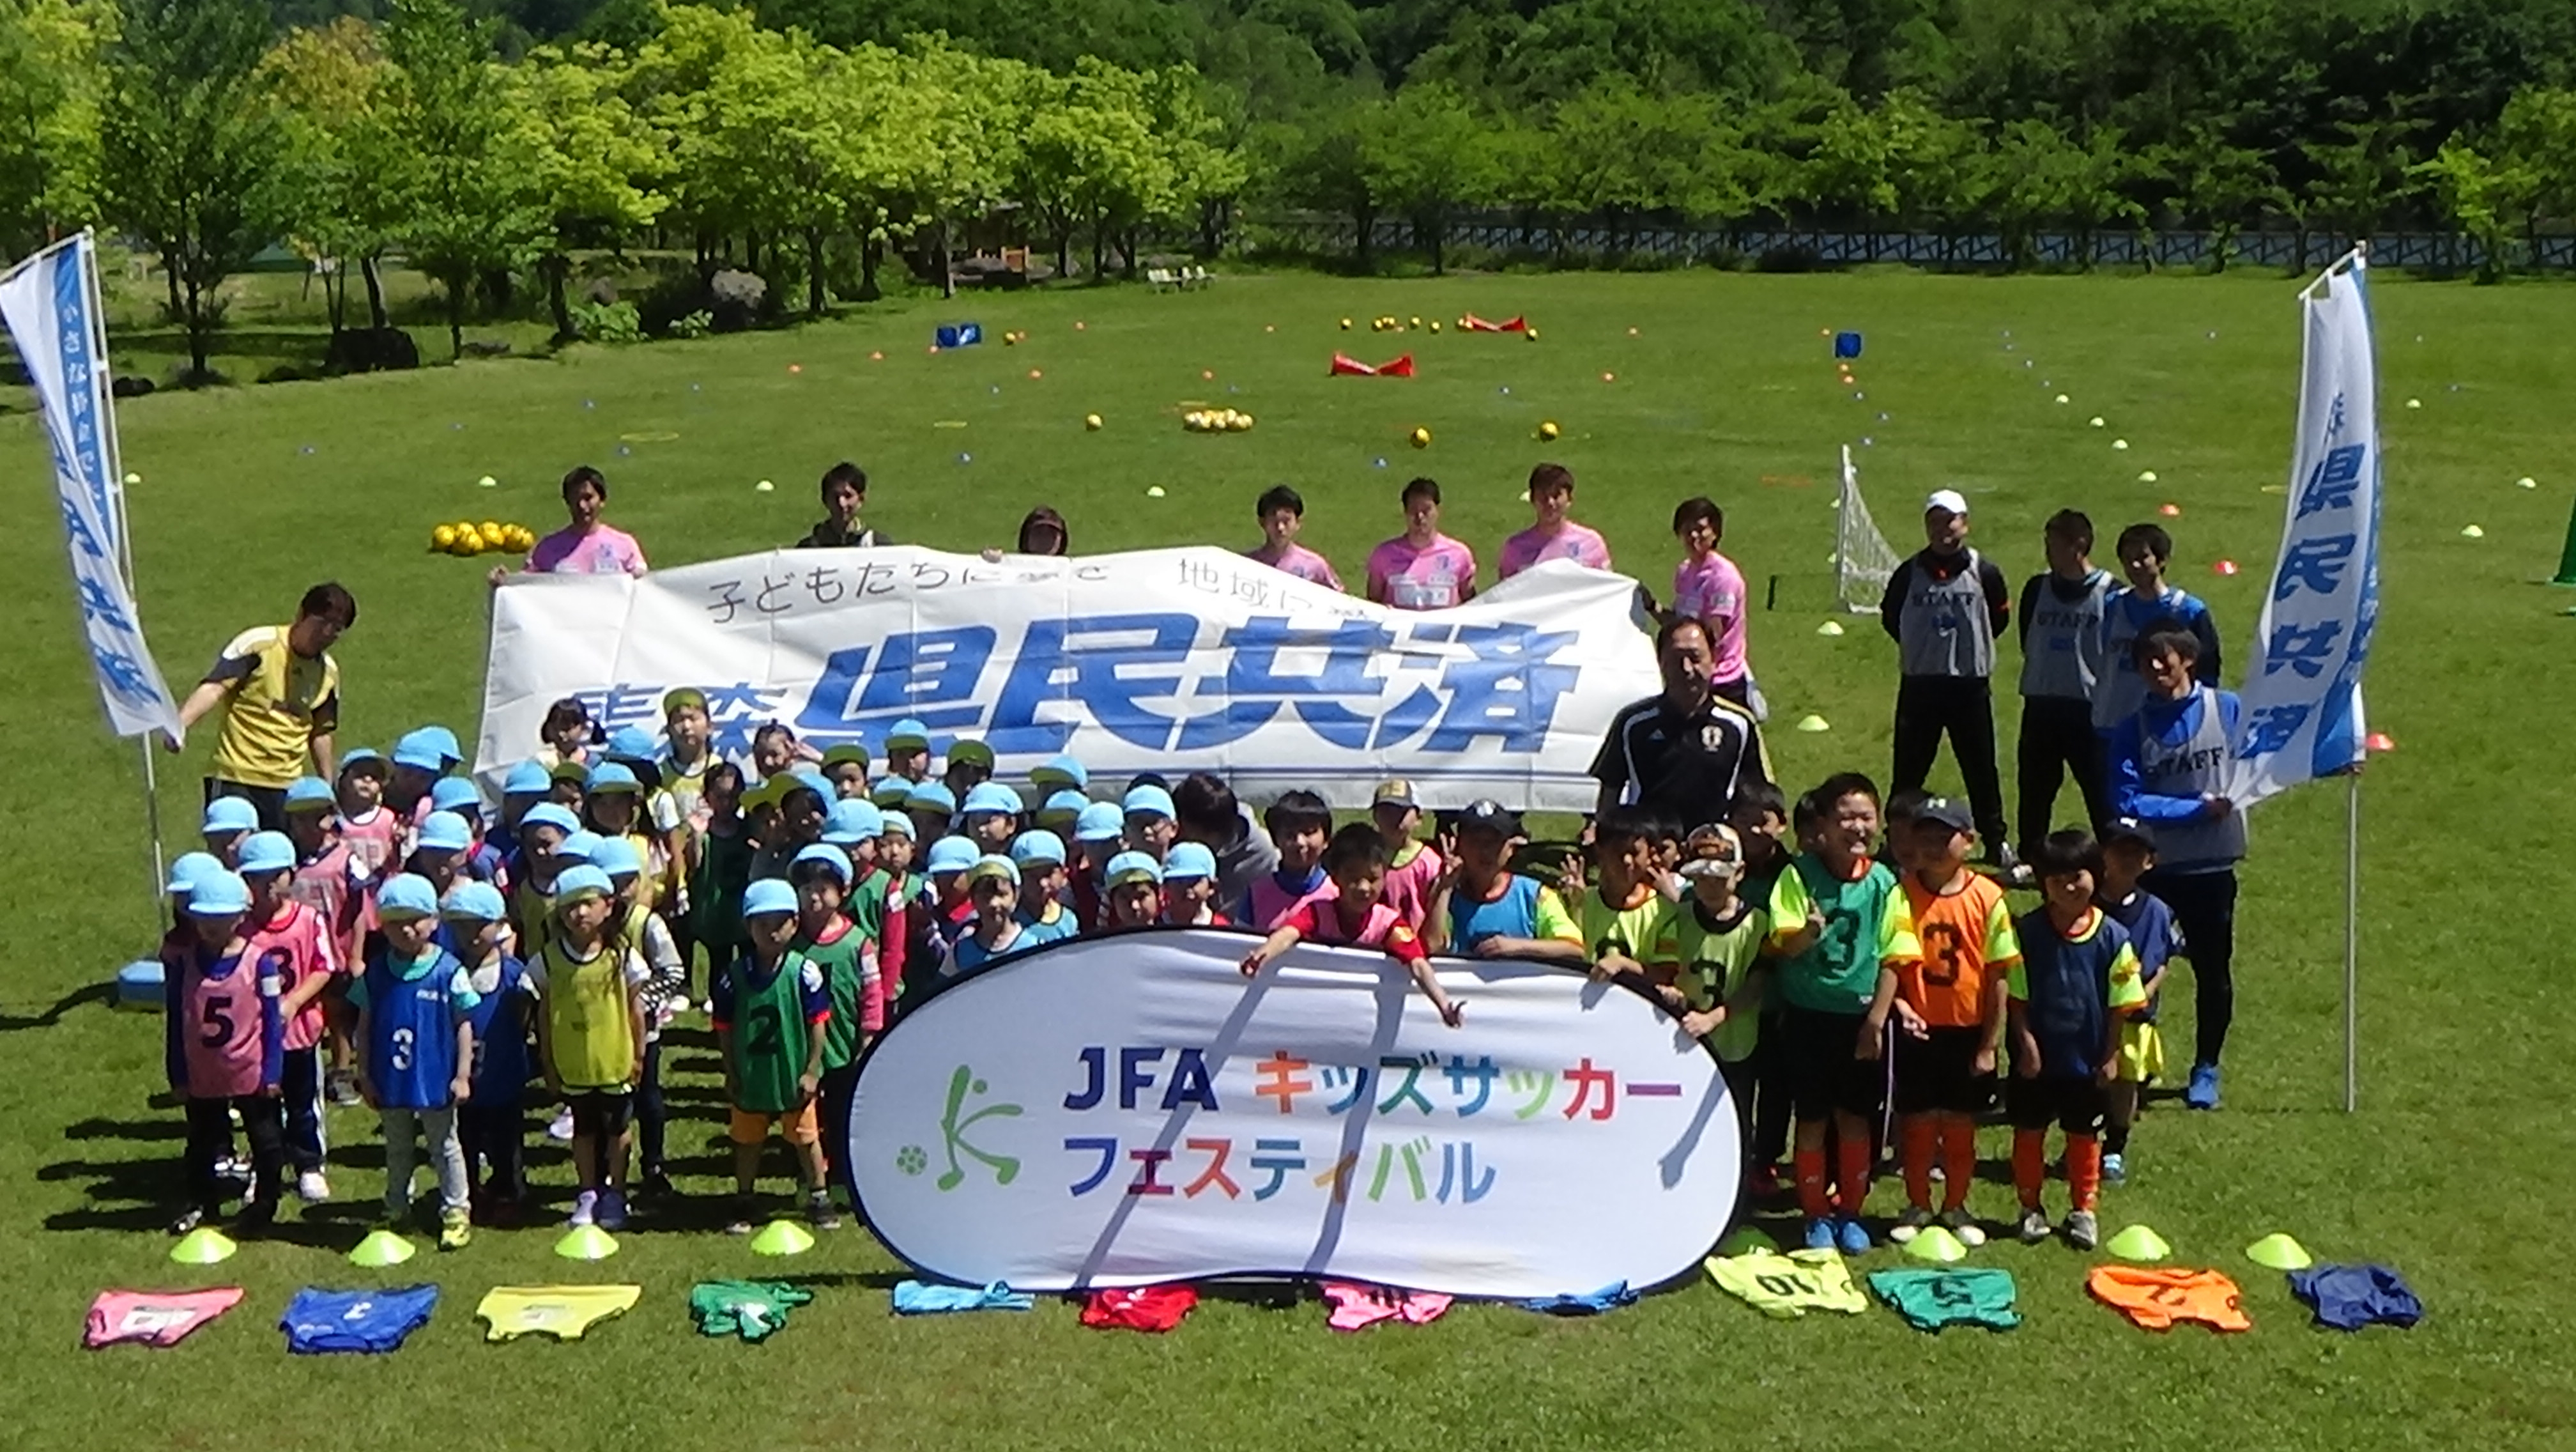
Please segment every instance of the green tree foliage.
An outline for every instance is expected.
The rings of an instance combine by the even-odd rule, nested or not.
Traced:
[[[395,71],[388,117],[401,200],[399,236],[410,261],[443,288],[453,356],[461,356],[463,325],[474,285],[488,274],[503,274],[536,258],[548,219],[530,185],[538,160],[513,112],[507,77],[491,51],[491,25],[470,20],[456,0],[393,0],[391,17],[383,29],[386,51]]]
[[[296,249],[317,267],[325,291],[326,311],[334,334],[346,325],[349,273],[354,266],[366,286],[372,327],[388,326],[377,266],[404,226],[401,159],[388,121],[396,77],[371,26],[344,16],[323,28],[292,31],[272,46],[260,65],[261,99],[276,123],[281,145],[278,165],[271,178],[271,211]]]
[[[100,65],[101,23],[113,24],[113,17],[88,0],[0,0],[0,243],[12,257],[31,250],[96,217],[102,184],[99,104],[106,80]]]
[[[211,338],[222,317],[218,290],[265,242],[271,218],[264,214],[279,153],[278,129],[259,98],[255,77],[267,36],[266,16],[253,0],[120,0],[116,38],[107,48],[100,145],[104,216],[155,245],[165,272],[170,313],[188,338],[191,378],[206,378]]]

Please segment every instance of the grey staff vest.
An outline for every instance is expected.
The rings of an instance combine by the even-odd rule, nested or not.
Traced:
[[[2138,762],[2141,788],[2148,794],[2195,798],[2219,792],[2224,784],[2229,745],[2218,694],[2206,686],[2197,688],[2200,709],[2197,727],[2180,746],[2166,747],[2141,730]],[[2153,825],[2158,866],[2170,869],[2223,866],[2243,858],[2247,849],[2245,818],[2241,808],[2217,819],[2197,817],[2183,823],[2159,822]]]
[[[2089,702],[2104,667],[2105,651],[2102,628],[2105,602],[2112,587],[2108,572],[2095,568],[2084,581],[2084,594],[2070,601],[2058,593],[2056,576],[2047,577],[2033,593],[2031,613],[2025,623],[2024,654],[2019,690],[2023,696],[2073,699]]]
[[[1995,650],[1987,600],[1982,585],[1982,558],[1973,548],[1966,553],[1964,566],[1948,580],[1936,580],[1925,565],[1926,556],[1917,554],[1908,573],[1908,588],[1899,612],[1900,671],[1904,676],[1986,678],[1992,675]]]

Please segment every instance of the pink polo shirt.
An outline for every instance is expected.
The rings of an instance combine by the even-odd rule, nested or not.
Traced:
[[[1246,552],[1246,558],[1260,562],[1307,582],[1340,592],[1345,588],[1328,560],[1318,553],[1291,542],[1277,559],[1268,558],[1262,548]]]
[[[542,538],[529,555],[525,568],[532,573],[611,574],[644,575],[647,571],[645,556],[632,535],[600,523],[584,534],[568,526]]]
[[[1745,582],[1739,568],[1722,554],[1712,551],[1706,560],[1695,562],[1686,557],[1676,566],[1671,609],[1677,617],[1700,620],[1709,630],[1714,658],[1711,679],[1719,684],[1739,680],[1746,672]]]
[[[1591,568],[1609,571],[1612,559],[1603,537],[1595,530],[1568,520],[1554,534],[1543,534],[1534,526],[1510,536],[1503,545],[1500,558],[1500,578],[1509,578],[1547,559],[1568,559]]]
[[[1383,542],[1372,551],[1367,562],[1369,595],[1399,609],[1424,610],[1448,608],[1461,603],[1474,588],[1476,564],[1472,551],[1464,544],[1445,535],[1436,535],[1430,543],[1418,549],[1401,536]]]

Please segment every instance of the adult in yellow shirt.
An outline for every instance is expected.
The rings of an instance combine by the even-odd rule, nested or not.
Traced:
[[[252,802],[265,830],[283,830],[285,787],[309,772],[329,781],[337,776],[334,742],[339,706],[339,672],[328,650],[355,621],[358,609],[351,594],[335,581],[309,588],[291,625],[254,627],[234,637],[180,708],[181,734],[219,705],[225,713],[205,781],[206,800],[232,795]],[[179,751],[182,739],[171,736],[168,749]]]

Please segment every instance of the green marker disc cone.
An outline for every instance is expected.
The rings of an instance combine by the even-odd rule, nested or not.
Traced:
[[[1828,722],[1821,715],[1809,714],[1795,722],[1795,730],[1810,733],[1821,733],[1831,730]]]
[[[2143,1223],[2128,1225],[2105,1243],[2104,1249],[2117,1258],[2135,1262],[2155,1262],[2165,1260],[2171,1253],[2172,1247],[2164,1238]]]
[[[1828,637],[1839,637],[1845,634],[1844,628],[1838,621],[1826,620],[1817,627],[1816,634]]]
[[[1922,1229],[1904,1247],[1905,1254],[1915,1259],[1941,1264],[1954,1264],[1966,1258],[1969,1249],[1946,1226],[1934,1225]]]
[[[386,1268],[407,1262],[417,1254],[417,1247],[393,1230],[380,1228],[371,1232],[350,1252],[348,1259],[352,1265],[368,1268]]]
[[[582,1226],[571,1229],[556,1242],[553,1252],[561,1258],[585,1261],[603,1260],[617,1253],[618,1245],[613,1236],[596,1226]]]
[[[184,1236],[173,1246],[169,1258],[176,1263],[192,1265],[214,1265],[230,1258],[239,1250],[237,1243],[213,1227],[201,1227]]]
[[[1744,1225],[1733,1231],[1719,1244],[1717,1252],[1722,1257],[1734,1257],[1760,1252],[1776,1253],[1778,1249],[1776,1242],[1762,1231],[1750,1225]]]
[[[2308,1268],[2314,1263],[2311,1255],[2297,1240],[2285,1233],[2274,1232],[2248,1246],[2245,1253],[2251,1261],[2268,1268],[2285,1272]]]
[[[766,1256],[791,1256],[809,1251],[815,1244],[814,1236],[806,1227],[789,1220],[778,1219],[770,1222],[751,1239],[750,1248],[754,1253]]]

